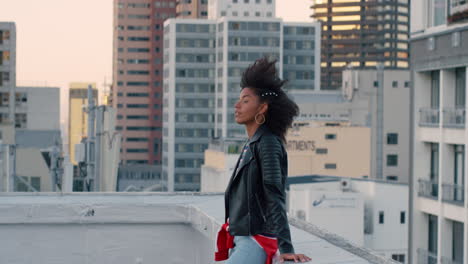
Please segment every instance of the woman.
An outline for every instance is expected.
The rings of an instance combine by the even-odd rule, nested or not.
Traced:
[[[243,74],[241,82],[241,91],[239,100],[235,105],[235,119],[237,123],[244,124],[249,138],[242,151],[225,193],[225,223],[218,234],[218,250],[215,254],[215,261],[228,259],[227,264],[256,264],[271,263],[279,249],[279,261],[290,260],[306,262],[312,259],[302,254],[295,254],[291,240],[285,205],[285,184],[287,176],[287,154],[283,145],[287,129],[291,127],[294,117],[298,115],[299,110],[297,105],[281,89],[285,82],[279,78],[275,66],[276,61],[269,61],[266,57],[258,60],[247,68]]]

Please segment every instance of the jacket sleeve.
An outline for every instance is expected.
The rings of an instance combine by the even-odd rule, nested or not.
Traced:
[[[281,161],[283,157],[281,142],[275,136],[266,136],[261,138],[259,145],[259,156],[265,194],[266,208],[272,228],[272,232],[277,236],[279,250],[281,254],[286,253],[294,253],[294,249],[292,244],[288,220],[286,212],[285,197],[285,189],[281,166]]]

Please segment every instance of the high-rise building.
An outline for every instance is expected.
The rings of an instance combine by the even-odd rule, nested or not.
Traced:
[[[163,20],[176,16],[176,0],[165,1],[133,0],[114,0],[114,33],[112,103],[117,110],[117,130],[122,132],[122,147],[121,158],[123,164],[160,164],[161,160],[162,118],[162,85],[163,57],[162,53],[163,45]]]
[[[412,127],[412,180],[410,186],[410,194],[412,213],[410,229],[410,256],[409,263],[468,263],[468,204],[466,200],[468,196],[466,185],[468,181],[466,146],[468,142],[468,130],[466,126],[467,88],[468,84],[466,74],[468,67],[468,23],[467,19],[468,2],[458,0],[432,0],[430,1],[411,1],[411,61],[413,84],[411,97]]]
[[[170,19],[165,22],[164,51],[163,153],[162,176],[166,181],[168,190],[199,190],[200,170],[204,156],[204,151],[208,146],[211,137],[246,137],[245,128],[234,121],[234,105],[239,96],[241,75],[246,67],[263,56],[278,59],[277,66],[282,77],[289,80],[286,89],[291,93],[311,92],[317,89],[319,82],[315,73],[319,71],[319,52],[316,48],[320,42],[320,28],[318,23],[287,23],[274,17],[275,1],[224,1],[209,1],[209,19]]]
[[[7,123],[12,124],[15,120],[15,98],[16,76],[16,27],[14,23],[10,22],[0,22],[0,124]]]
[[[375,69],[378,62],[383,62],[385,69],[408,69],[408,41],[409,23],[408,0],[381,1],[373,0],[315,0],[312,6],[313,12],[312,17],[322,22],[321,90],[340,90],[342,78],[341,74],[344,67],[349,65],[355,68],[368,69]]]
[[[70,161],[75,165],[77,165],[77,162],[75,158],[75,145],[80,143],[83,137],[87,137],[87,114],[84,107],[86,107],[88,103],[88,84],[93,88],[93,97],[96,101],[98,97],[98,93],[95,83],[71,83],[69,91],[69,112],[68,137],[69,153]]]
[[[177,11],[176,17],[179,18],[207,18],[208,16],[208,0],[177,0],[176,3],[176,13]]]

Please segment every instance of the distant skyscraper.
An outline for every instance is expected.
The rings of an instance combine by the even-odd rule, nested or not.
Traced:
[[[177,18],[207,18],[208,14],[207,10],[208,6],[208,0],[177,0],[176,13],[177,11]]]
[[[88,90],[88,85],[91,85],[93,88],[93,94],[95,102],[97,105],[98,93],[95,83],[71,83],[69,91],[69,114],[68,135],[69,153],[70,161],[75,165],[77,165],[77,161],[75,159],[75,145],[81,143],[82,138],[87,136],[87,114],[84,110],[83,106],[88,106],[87,94]]]
[[[16,27],[14,23],[10,22],[0,22],[0,124],[15,122],[15,98],[16,76]]]
[[[314,13],[312,17],[322,22],[321,90],[336,90],[341,88],[342,72],[343,68],[348,64],[355,68],[364,69],[375,69],[378,62],[384,62],[385,69],[408,69],[408,43],[409,23],[408,0],[388,1],[366,0],[314,0],[312,7]]]
[[[163,20],[176,16],[176,1],[155,1],[143,0],[138,2],[127,0],[114,0],[114,34],[112,102],[117,111],[117,130],[122,132],[122,147],[121,158],[123,164],[160,164],[161,160],[162,118],[162,105],[163,37]]]
[[[210,1],[209,12],[210,19],[189,20],[185,19],[170,19],[165,24],[163,129],[163,155],[162,174],[169,191],[190,190],[199,190],[200,168],[203,163],[204,153],[211,137],[246,137],[245,128],[234,121],[234,105],[239,96],[241,74],[247,66],[263,56],[278,59],[277,67],[284,78],[289,79],[287,89],[292,93],[312,92],[318,88],[319,59],[320,27],[319,23],[284,23],[281,19],[273,17],[275,8],[274,1],[234,1]]]

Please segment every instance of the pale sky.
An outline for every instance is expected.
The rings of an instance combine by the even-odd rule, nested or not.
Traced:
[[[111,82],[112,74],[112,13],[113,9],[111,0],[0,0],[0,21],[16,22],[17,36],[17,86],[52,86],[61,88],[61,120],[65,121],[67,114],[66,100],[68,93],[68,86],[70,82],[96,82],[99,89],[103,88],[104,81]],[[282,18],[286,21],[311,21],[310,17],[311,12],[310,8],[311,0],[277,0],[277,16]]]

